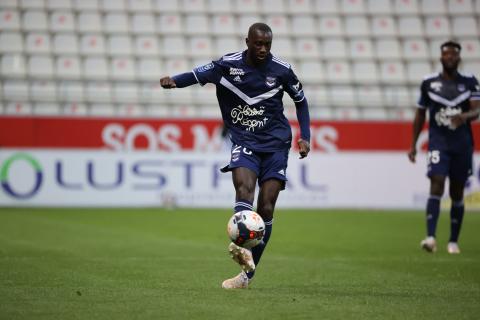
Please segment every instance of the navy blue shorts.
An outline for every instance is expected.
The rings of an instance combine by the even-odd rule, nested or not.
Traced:
[[[283,182],[283,190],[285,187],[285,183],[288,179],[286,177],[289,149],[272,152],[255,152],[244,147],[233,144],[231,151],[231,157],[229,165],[226,166],[221,169],[222,172],[226,172],[231,171],[235,168],[240,167],[245,167],[255,172],[258,178],[258,182],[259,186],[263,182],[269,179],[276,179]]]
[[[427,176],[430,177],[436,175],[447,177],[452,180],[461,181],[466,181],[471,174],[472,176],[473,156],[473,150],[469,150],[461,153],[456,153],[439,150],[429,150],[427,157]]]

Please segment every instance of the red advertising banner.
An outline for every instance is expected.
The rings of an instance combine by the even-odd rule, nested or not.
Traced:
[[[1,116],[0,121],[0,148],[55,148],[82,149],[100,149],[118,151],[145,150],[155,150],[169,152],[182,150],[187,151],[212,151],[219,150],[225,146],[224,140],[221,136],[222,124],[220,120],[192,119],[130,119],[108,118],[73,118],[51,117],[9,117]],[[345,151],[400,151],[408,149],[411,142],[412,126],[411,122],[369,121],[312,121],[311,132],[311,139],[312,151],[326,152]],[[473,128],[475,140],[480,142],[480,124],[475,124]],[[293,121],[292,126],[295,141],[298,137],[299,131],[297,123]],[[420,142],[424,148],[427,139],[427,134],[425,129],[420,138]],[[476,149],[480,150],[478,143]]]

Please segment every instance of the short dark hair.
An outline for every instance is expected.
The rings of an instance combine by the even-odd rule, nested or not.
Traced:
[[[450,40],[445,42],[440,46],[441,51],[445,50],[443,49],[445,48],[452,47],[456,49],[457,49],[458,52],[460,52],[462,48],[461,49],[461,45],[457,42]]]
[[[257,30],[267,33],[271,33],[273,34],[271,29],[267,24],[259,22],[252,24],[249,28],[248,32],[248,36],[249,36],[254,33],[253,32]]]

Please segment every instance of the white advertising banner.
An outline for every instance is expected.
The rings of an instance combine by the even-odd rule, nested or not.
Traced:
[[[168,206],[191,207],[231,207],[234,202],[234,191],[230,174],[221,173],[218,169],[229,161],[229,154],[225,152],[215,153],[182,152],[176,153],[146,152],[135,152],[127,153],[106,151],[11,149],[0,150],[0,206],[67,206],[98,207],[105,206],[128,207],[155,207]],[[419,154],[417,164],[410,164],[404,152],[339,152],[335,153],[311,153],[308,158],[299,160],[297,154],[291,153],[287,172],[288,182],[286,190],[279,195],[278,207],[313,208],[421,208],[425,206],[429,186],[426,174],[425,154]],[[467,199],[475,207],[480,207],[475,202],[480,186],[478,169],[476,169],[466,189]],[[480,163],[480,155],[476,155],[475,163]]]

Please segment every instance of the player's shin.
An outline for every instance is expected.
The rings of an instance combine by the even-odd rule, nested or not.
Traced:
[[[263,239],[263,240],[260,244],[256,246],[251,249],[254,262],[256,266],[257,266],[264,251],[267,245],[272,232],[273,223],[273,219],[268,221],[264,221],[265,223],[265,233]],[[254,271],[250,272],[247,273],[247,278],[252,279],[255,273],[255,269]]]
[[[437,224],[440,212],[440,201],[441,197],[440,196],[430,195],[430,196],[427,202],[426,212],[427,228],[427,236],[431,237],[435,237]]]
[[[458,240],[462,224],[464,213],[464,204],[463,200],[459,201],[456,201],[452,202],[450,213],[451,229],[450,237],[449,242],[458,242]]]

